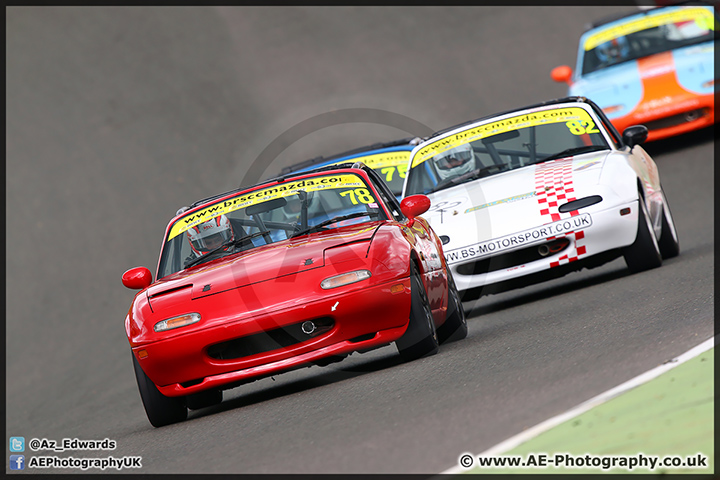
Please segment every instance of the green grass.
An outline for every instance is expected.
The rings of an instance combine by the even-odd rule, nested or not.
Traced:
[[[706,456],[707,468],[660,467],[653,469],[638,467],[631,469],[574,468],[549,466],[544,468],[473,468],[465,472],[470,474],[509,473],[567,473],[571,474],[626,473],[660,474],[671,473],[714,474],[714,352],[713,348],[650,381],[604,403],[534,438],[499,456],[521,456],[524,461],[530,460],[527,454],[544,454],[554,459],[556,454],[568,453],[576,457],[588,454],[599,457],[604,456],[631,455],[638,459],[641,452],[644,457],[655,456],[662,458],[666,456],[695,457],[699,454]]]

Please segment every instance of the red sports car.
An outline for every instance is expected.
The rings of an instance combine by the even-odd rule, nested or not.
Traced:
[[[138,290],[125,320],[139,391],[151,425],[158,427],[184,420],[190,410],[222,402],[222,390],[301,367],[333,363],[354,352],[363,352],[395,342],[402,359],[411,360],[437,352],[439,343],[467,336],[467,325],[462,305],[442,252],[442,242],[421,215],[431,206],[425,195],[408,196],[400,204],[376,172],[362,164],[343,164],[284,176],[202,200],[180,210],[167,226],[154,283],[147,267],[135,267],[122,274],[123,285]]]

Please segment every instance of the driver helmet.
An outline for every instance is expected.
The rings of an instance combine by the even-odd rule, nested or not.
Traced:
[[[197,255],[202,255],[230,240],[234,238],[233,231],[229,219],[224,215],[220,215],[206,222],[192,227],[186,232],[192,249]]]
[[[597,49],[597,57],[604,63],[616,63],[627,57],[629,53],[629,45],[626,37],[623,36],[613,39],[600,45]]]
[[[459,176],[467,173],[471,171],[475,168],[474,155],[472,147],[469,143],[453,148],[445,152],[440,156],[436,157],[434,161],[438,174],[442,180],[447,178]]]

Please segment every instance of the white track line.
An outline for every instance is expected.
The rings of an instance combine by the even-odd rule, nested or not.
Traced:
[[[714,336],[704,342],[681,355],[627,381],[563,413],[549,419],[510,438],[492,447],[477,455],[469,454],[474,457],[485,456],[496,456],[516,447],[562,423],[579,415],[609,400],[657,377],[662,374],[695,357],[714,347]],[[470,470],[459,465],[459,459],[464,453],[458,456],[458,465],[443,472],[440,474],[458,474]]]

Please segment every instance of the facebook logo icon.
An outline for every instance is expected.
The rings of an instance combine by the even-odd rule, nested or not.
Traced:
[[[25,448],[25,441],[24,437],[10,437],[10,451],[15,452],[23,452]]]
[[[13,470],[24,470],[24,463],[25,465],[24,455],[11,455],[10,458],[10,469]]]

